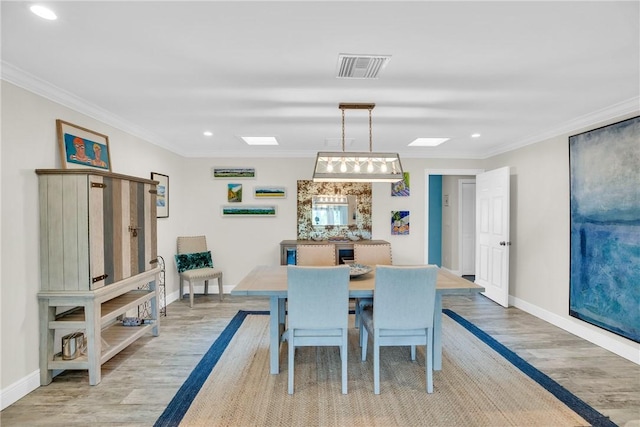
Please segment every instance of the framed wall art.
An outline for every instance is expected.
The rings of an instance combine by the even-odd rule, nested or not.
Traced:
[[[640,187],[640,175],[638,167],[640,160],[640,116],[569,137],[570,181],[570,284],[569,311],[570,315],[636,342],[640,342],[640,239],[640,199],[637,192]]]
[[[157,196],[156,200],[157,214],[157,218],[169,218],[169,177],[166,175],[154,172],[151,172],[151,179],[160,182],[157,186]]]
[[[256,173],[255,168],[233,167],[213,167],[213,178],[218,179],[256,179]]]
[[[410,196],[410,177],[409,172],[403,172],[403,180],[393,183],[391,183],[391,196],[398,197],[406,197]]]
[[[111,171],[111,166],[108,136],[104,135],[59,119],[56,119],[56,125],[62,168],[67,169],[79,168],[84,169],[97,169]]]
[[[391,211],[391,235],[410,235],[410,211]]]
[[[272,205],[256,206],[258,205],[245,205],[241,206],[235,205],[227,205],[222,207],[221,212],[223,217],[237,217],[256,216],[260,216],[275,217],[277,212],[276,206]]]
[[[275,198],[286,198],[286,188],[279,186],[255,186],[254,189],[254,198],[258,199]]]
[[[242,202],[242,184],[232,183],[227,184],[228,189],[227,194],[228,202],[233,203],[237,203]]]

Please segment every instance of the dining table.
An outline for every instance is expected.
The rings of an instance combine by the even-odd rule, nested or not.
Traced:
[[[253,296],[262,296],[269,297],[270,365],[271,374],[279,374],[279,361],[280,345],[286,324],[287,274],[287,265],[260,265],[253,268],[235,287],[231,292],[231,295]],[[470,281],[456,275],[445,269],[439,268],[437,279],[434,318],[434,344],[432,350],[434,370],[441,370],[442,366],[442,296],[454,294],[460,295],[483,292],[485,288]],[[349,285],[349,298],[373,298],[375,294],[375,267],[368,273],[351,277]]]

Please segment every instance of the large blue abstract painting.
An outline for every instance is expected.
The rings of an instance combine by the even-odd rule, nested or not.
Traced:
[[[569,137],[571,199],[570,204],[571,225],[570,284],[570,315],[636,342],[640,342],[640,116],[573,136]]]

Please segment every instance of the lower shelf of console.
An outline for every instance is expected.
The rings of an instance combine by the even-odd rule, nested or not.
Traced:
[[[142,336],[149,332],[154,332],[151,330],[157,326],[154,324],[147,324],[139,326],[123,326],[119,324],[115,324],[102,330],[101,335],[101,355],[99,361],[100,365],[105,363],[125,348]],[[52,370],[87,370],[90,366],[86,352],[84,354],[72,360],[64,360],[60,354],[55,355],[53,359],[48,364],[48,368]],[[157,333],[152,334],[157,336]]]

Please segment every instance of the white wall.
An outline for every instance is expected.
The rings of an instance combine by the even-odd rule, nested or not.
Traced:
[[[167,291],[170,300],[177,296],[177,275],[173,259],[176,237],[180,235],[205,234],[217,265],[224,270],[226,289],[231,289],[254,265],[279,263],[279,241],[296,238],[296,180],[311,178],[313,158],[295,159],[202,159],[184,158],[75,111],[2,81],[1,190],[0,328],[1,332],[0,369],[0,396],[3,408],[39,386],[37,293],[39,288],[38,206],[36,168],[60,168],[55,119],[62,119],[109,136],[113,172],[149,178],[151,171],[170,175],[170,218],[158,219],[158,253],[164,257],[167,265]],[[484,161],[441,159],[403,159],[403,168],[411,174],[411,197],[390,197],[390,184],[373,184],[373,238],[392,242],[394,263],[403,264],[420,264],[425,260],[425,170],[442,169],[489,169],[511,164],[513,181],[511,291],[515,304],[554,323],[568,325],[567,329],[586,331],[605,346],[614,342],[623,354],[639,353],[640,347],[599,329],[567,317],[568,297],[568,165],[566,135]],[[287,187],[288,198],[274,201],[279,210],[277,218],[221,218],[220,206],[226,203],[227,180],[213,180],[210,174],[212,166],[247,166],[256,168],[257,180],[243,180],[244,203],[252,202],[253,185],[282,185]],[[391,210],[409,210],[411,214],[411,231],[409,236],[390,236],[390,214]]]
[[[568,136],[633,117],[629,115],[601,123],[595,123],[586,128],[562,135],[488,159],[485,164],[487,170],[505,166],[511,166],[511,209],[510,286],[510,304],[520,308],[637,363],[640,363],[640,345],[624,338],[569,316],[569,285],[570,263],[569,253],[570,239],[570,205]]]

